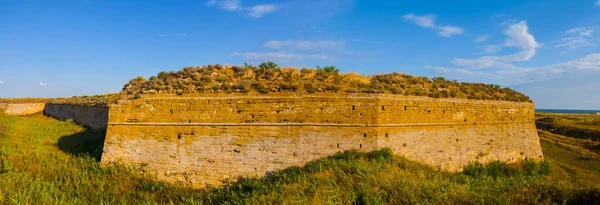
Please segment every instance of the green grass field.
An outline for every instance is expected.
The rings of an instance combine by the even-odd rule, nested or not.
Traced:
[[[546,162],[538,163],[526,162],[520,165],[509,165],[497,162],[486,165],[472,164],[461,173],[452,174],[440,171],[394,155],[387,149],[364,153],[352,150],[341,153],[309,163],[302,167],[293,167],[276,173],[269,177],[256,179],[241,179],[226,187],[195,190],[154,181],[148,176],[141,175],[126,167],[100,168],[98,160],[101,154],[103,133],[85,129],[70,121],[59,121],[39,115],[23,117],[13,117],[0,114],[0,204],[481,204],[600,204],[600,159],[592,152],[573,143],[553,142],[553,135],[544,136],[542,144]]]

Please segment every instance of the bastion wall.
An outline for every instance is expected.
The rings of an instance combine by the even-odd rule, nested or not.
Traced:
[[[82,125],[95,129],[103,130],[106,129],[108,121],[108,106],[90,106],[70,104],[56,104],[50,103],[45,105],[44,114],[61,120],[71,119],[75,122]]]
[[[375,94],[318,93],[314,94],[276,93],[264,95],[252,94],[153,95],[145,96],[137,100],[123,101],[110,106],[106,139],[101,164],[123,163],[156,173],[159,180],[184,184],[194,187],[215,186],[221,184],[225,179],[240,176],[260,177],[271,172],[293,166],[300,166],[306,163],[344,150],[355,149],[366,151],[388,147],[397,154],[447,171],[458,171],[470,162],[477,161],[484,163],[493,160],[516,162],[525,158],[542,159],[542,153],[534,122],[534,104],[503,101],[490,101],[455,99],[441,99]]]

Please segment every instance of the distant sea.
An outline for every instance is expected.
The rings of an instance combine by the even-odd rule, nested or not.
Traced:
[[[560,109],[535,109],[535,112],[555,113],[576,114],[585,114],[596,113],[600,112],[600,110],[578,110]]]

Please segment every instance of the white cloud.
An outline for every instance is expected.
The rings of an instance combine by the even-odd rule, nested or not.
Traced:
[[[49,84],[42,82],[40,82],[39,85],[42,86],[46,86]]]
[[[600,0],[599,0],[596,2],[596,6],[600,6]]]
[[[444,26],[436,28],[439,29],[439,34],[445,37],[450,37],[454,35],[463,33],[465,31],[461,28],[452,26]]]
[[[323,54],[301,54],[297,53],[277,52],[245,52],[241,53],[233,53],[232,56],[241,56],[246,59],[257,60],[283,61],[299,61],[305,59],[324,60],[328,61],[332,61],[336,60],[336,58]]]
[[[508,64],[509,66],[499,66],[495,69],[491,71],[479,70],[473,70],[466,68],[433,67],[436,72],[450,75],[452,77],[467,79],[486,80],[484,81],[500,83],[508,85],[513,85],[527,83],[531,83],[549,80],[559,78],[564,74],[587,70],[588,71],[600,71],[600,53],[594,53],[581,58],[561,63],[535,67],[523,68]],[[498,62],[496,61],[485,61],[488,62]]]
[[[515,46],[519,47],[523,49],[535,49],[539,47],[539,45],[535,40],[534,36],[528,32],[528,27],[525,20],[515,24],[510,25],[506,31],[504,32],[508,37],[505,41],[505,45],[510,47],[511,46]]]
[[[210,7],[211,7],[215,6],[226,11],[247,11],[249,16],[255,18],[259,18],[261,17],[265,14],[275,11],[277,7],[273,4],[264,4],[247,7],[242,6],[240,0],[210,0],[205,4]]]
[[[228,11],[232,11],[241,10],[242,8],[242,7],[239,0],[211,0],[206,3],[207,6],[216,6],[224,10]]]
[[[0,84],[4,84],[4,82],[0,80]]]
[[[270,4],[266,4],[262,5],[257,5],[246,9],[250,11],[248,15],[254,18],[259,18],[263,16],[264,14],[269,13],[275,11],[276,8],[275,5]]]
[[[266,42],[263,46],[267,48],[276,49],[282,49],[287,48],[307,50],[322,49],[332,49],[342,47],[345,45],[345,41],[334,41],[330,40],[316,41],[305,41],[283,40],[285,41],[277,40],[272,40]]]
[[[496,45],[484,45],[482,46],[478,46],[481,50],[482,48],[483,53],[479,53],[482,54],[488,54],[495,53],[499,52],[502,48],[500,46]]]
[[[435,24],[435,15],[430,14],[422,16],[418,16],[413,14],[414,13],[410,13],[403,16],[401,17],[406,21],[410,21],[421,27],[425,28],[429,28],[434,30],[438,32],[441,36],[447,37],[451,37],[451,36],[464,33],[464,29],[454,26],[439,26]]]
[[[497,68],[510,68],[514,67],[510,62],[515,62],[526,61],[530,59],[536,54],[536,49],[541,45],[535,41],[534,36],[529,33],[528,27],[525,20],[508,26],[504,33],[507,37],[505,40],[504,46],[509,47],[517,47],[521,49],[521,51],[514,54],[503,56],[485,56],[473,59],[455,58],[452,62],[453,64],[464,67],[468,69]]]
[[[500,23],[501,26],[504,26],[509,24],[513,24],[517,22],[517,20],[515,19],[510,19],[506,20]]]
[[[590,27],[579,27],[577,28],[570,29],[562,33],[562,35],[566,37],[564,37],[554,42],[556,42],[555,48],[556,47],[566,47],[570,50],[572,50],[576,49],[580,47],[590,46],[594,46],[595,44],[589,39],[593,36],[594,28]]]
[[[473,41],[473,42],[477,43],[481,43],[486,41],[490,39],[491,37],[490,35],[484,34],[486,35],[481,35],[476,37]]]
[[[435,23],[434,22],[436,17],[434,15],[428,14],[430,15],[421,16],[417,16],[411,13],[409,14],[407,14],[402,17],[404,20],[408,20],[412,21],[416,24],[422,27],[427,28],[433,28],[435,27]]]

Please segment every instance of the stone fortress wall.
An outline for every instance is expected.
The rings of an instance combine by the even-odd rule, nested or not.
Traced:
[[[43,103],[0,103],[0,109],[4,114],[11,115],[29,115],[41,112],[44,110],[45,104]]]
[[[106,129],[107,124],[108,120],[108,107],[104,106],[91,106],[68,104],[57,104],[49,103],[45,105],[44,114],[61,120],[72,119],[77,123],[94,129],[102,130]]]
[[[487,162],[493,160],[516,162],[525,158],[542,159],[542,153],[534,122],[534,104],[503,101],[488,101],[457,99],[440,99],[377,94],[320,93],[311,94],[287,93],[262,94],[194,94],[178,96],[162,95],[145,96],[137,100],[123,101],[110,106],[107,132],[101,164],[123,163],[156,172],[158,179],[196,187],[221,184],[223,179],[241,176],[260,176],[291,166],[301,166],[307,162],[349,149],[370,150],[390,147],[395,153],[423,163],[450,171],[459,171],[471,161]]]

